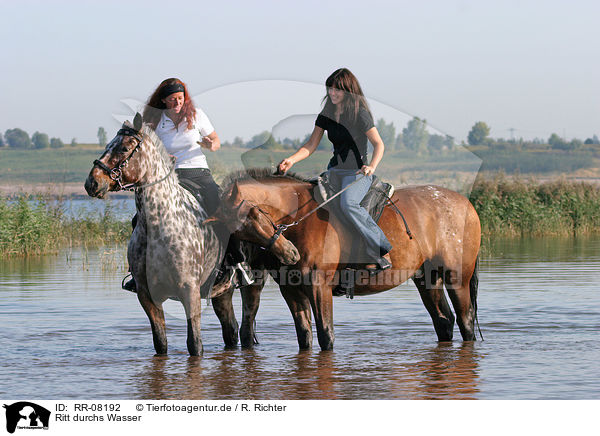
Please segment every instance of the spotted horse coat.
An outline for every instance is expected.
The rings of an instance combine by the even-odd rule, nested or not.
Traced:
[[[171,159],[161,142],[150,126],[143,124],[138,113],[132,125],[126,122],[115,138],[108,144],[104,153],[92,169],[86,183],[86,189],[91,196],[103,197],[107,191],[118,190],[126,183],[133,184],[135,191],[135,202],[138,215],[137,224],[129,241],[127,255],[132,274],[136,282],[138,298],[150,321],[156,354],[167,353],[167,342],[163,304],[169,298],[179,300],[185,308],[188,329],[187,346],[190,355],[202,354],[202,346],[200,322],[202,307],[201,288],[204,294],[208,294],[214,278],[213,272],[220,265],[225,249],[222,239],[216,234],[214,226],[201,225],[207,214],[190,192],[179,185],[177,175],[173,172]],[[223,319],[221,304],[231,304],[231,298],[225,294],[225,303],[213,298],[213,305],[222,323],[224,338],[229,337],[229,342],[237,342],[237,324],[235,319]],[[137,131],[142,140],[132,152],[135,138],[121,132]],[[102,169],[118,167],[121,176],[119,180]],[[234,313],[228,307],[226,313]]]

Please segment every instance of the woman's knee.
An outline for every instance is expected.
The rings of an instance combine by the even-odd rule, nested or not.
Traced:
[[[340,195],[340,207],[344,210],[355,210],[360,207],[360,202],[354,197],[347,192],[345,192]]]
[[[213,214],[217,209],[220,203],[220,198],[218,185],[214,183],[208,186],[205,192],[206,197],[205,202],[207,209],[209,215]]]

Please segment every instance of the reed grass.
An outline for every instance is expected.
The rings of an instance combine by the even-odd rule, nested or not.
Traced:
[[[550,182],[540,183],[533,179],[525,180],[517,178],[508,178],[499,173],[493,180],[477,179],[469,197],[480,217],[483,236],[580,236],[600,233],[600,190],[597,185],[560,179]]]
[[[79,246],[84,245],[90,247],[121,243],[127,241],[131,233],[131,227],[129,222],[117,219],[110,208],[106,208],[105,213],[99,217],[91,214],[75,217],[66,216],[63,211],[61,202],[50,201],[42,196],[32,197],[24,194],[11,199],[0,197],[0,258],[57,253],[60,249],[71,246]]]
[[[541,184],[533,179],[508,178],[500,173],[493,179],[479,178],[474,185],[469,198],[480,216],[483,238],[505,237],[576,236],[600,234],[600,189],[597,185],[581,182],[573,182],[561,179]],[[22,195],[11,199],[0,197],[0,258],[57,253],[60,249],[79,246],[88,247],[104,247],[122,244],[128,240],[131,234],[130,222],[117,219],[113,209],[106,207],[103,215],[89,214],[75,217],[64,215],[62,202],[50,201],[42,196],[35,197]]]

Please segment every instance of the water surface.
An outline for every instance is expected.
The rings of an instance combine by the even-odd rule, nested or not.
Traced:
[[[155,357],[148,320],[134,295],[119,289],[125,266],[124,247],[66,251],[56,256],[0,262],[0,339],[1,359],[0,397],[36,399],[599,399],[600,388],[598,334],[600,327],[600,294],[596,285],[600,277],[600,239],[549,239],[501,241],[486,245],[481,262],[479,298],[479,319],[485,341],[462,343],[457,327],[453,343],[438,343],[429,317],[412,283],[374,296],[335,299],[335,351],[320,352],[315,338],[313,350],[299,353],[291,315],[274,284],[265,287],[257,320],[259,345],[252,350],[224,349],[219,325],[211,306],[203,311],[204,356],[188,358],[186,346],[186,325],[178,302],[166,304],[169,356]],[[240,318],[240,299],[236,293],[235,306]]]

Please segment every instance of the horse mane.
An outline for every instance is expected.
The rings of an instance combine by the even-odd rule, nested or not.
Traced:
[[[229,190],[233,184],[237,182],[251,180],[258,181],[268,179],[283,179],[301,182],[309,182],[312,180],[298,174],[289,172],[284,175],[279,174],[275,174],[271,168],[250,168],[248,169],[244,169],[232,172],[225,178],[222,184],[223,189],[225,192]]]
[[[164,145],[161,140],[155,132],[150,124],[144,123],[140,132],[144,135],[148,137],[152,145],[154,145],[158,150],[165,163],[169,163],[170,165],[171,160],[169,155]]]

